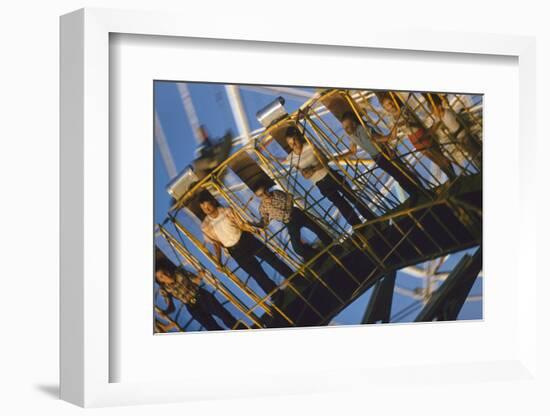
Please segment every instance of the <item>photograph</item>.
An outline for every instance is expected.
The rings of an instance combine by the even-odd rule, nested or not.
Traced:
[[[432,0],[379,2],[283,0],[259,5],[246,1],[24,0],[3,3],[2,94],[3,111],[2,211],[5,339],[2,345],[0,414],[72,416],[91,408],[94,416],[149,416],[156,412],[205,416],[360,415],[550,415],[550,303],[544,299],[550,285],[545,260],[550,229],[546,159],[550,153],[546,116],[550,111],[550,27],[544,2],[463,1],[451,10]]]
[[[263,85],[157,80],[153,81],[154,217],[151,227],[154,239],[153,314],[154,334],[209,331],[475,320],[483,320],[482,197],[483,94],[472,92],[414,91],[317,86]]]

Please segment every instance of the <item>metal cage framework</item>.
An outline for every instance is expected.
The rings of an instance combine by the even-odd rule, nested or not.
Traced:
[[[428,281],[424,294],[406,293],[423,301],[421,315],[426,320],[455,318],[481,268],[482,204],[481,153],[482,121],[481,102],[459,94],[385,92],[400,113],[392,117],[382,107],[379,91],[326,89],[319,91],[296,111],[277,121],[265,129],[251,134],[249,140],[175,202],[163,223],[157,225],[157,239],[172,251],[180,266],[195,272],[206,271],[203,283],[238,320],[233,329],[325,325],[371,287],[373,291],[362,323],[389,322],[392,298],[399,289],[395,284],[395,271],[428,262],[433,266],[422,278],[437,279],[438,268],[449,254],[478,247],[474,260],[468,257],[459,268],[442,278],[440,286]],[[214,256],[203,241],[199,224],[203,217],[197,202],[198,193],[207,191],[223,205],[233,208],[243,221],[253,223],[259,220],[257,199],[250,188],[259,180],[268,177],[280,188],[293,196],[294,204],[333,238],[332,244],[321,247],[313,258],[305,261],[293,250],[284,226],[271,222],[264,236],[256,236],[293,270],[292,275],[284,279],[264,264],[278,288],[268,293],[263,292],[245,271],[229,256],[220,271],[216,269]],[[361,215],[361,207],[374,213],[376,217],[352,227],[322,194],[283,160],[291,151],[285,141],[285,131],[292,126],[298,129],[335,181],[347,183],[351,192],[346,197]],[[418,198],[407,198],[398,183],[361,150],[354,156],[341,156],[351,151],[351,143],[340,124],[343,112],[352,112],[364,128],[373,128],[382,136],[393,138],[382,144],[376,143],[377,149],[398,169],[402,169],[406,175],[415,174],[422,184]],[[162,307],[162,302],[156,294],[155,301],[155,332],[186,331],[190,321],[181,322],[182,300],[174,314],[167,316]],[[397,128],[404,113],[430,138],[430,147],[418,150],[404,131]],[[456,174],[450,179],[429,157],[429,149],[443,154]],[[461,125],[448,127],[437,115],[437,102]],[[314,246],[319,243],[306,234],[306,241]],[[456,306],[449,313],[448,303]],[[437,306],[430,303],[437,297]]]

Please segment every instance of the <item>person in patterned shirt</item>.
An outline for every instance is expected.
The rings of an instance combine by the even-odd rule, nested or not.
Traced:
[[[159,259],[156,261],[155,274],[156,281],[160,287],[160,293],[163,297],[167,305],[167,309],[164,312],[169,315],[175,310],[174,298],[185,304],[192,317],[207,330],[219,330],[224,329],[214,320],[213,315],[221,319],[228,329],[232,328],[236,325],[237,321],[215,297],[212,293],[200,286],[204,274],[200,270],[198,274],[194,274],[184,269],[175,267],[171,262],[166,259]]]
[[[293,205],[293,199],[291,194],[278,190],[270,190],[273,184],[271,181],[266,179],[257,183],[254,187],[253,191],[261,200],[259,209],[261,217],[261,220],[258,226],[264,228],[268,226],[271,221],[275,220],[283,223],[287,229],[293,249],[299,255],[306,261],[312,258],[317,252],[314,248],[309,245],[304,243],[301,238],[301,229],[306,228],[316,234],[325,246],[331,244],[333,240],[330,235],[300,209]]]

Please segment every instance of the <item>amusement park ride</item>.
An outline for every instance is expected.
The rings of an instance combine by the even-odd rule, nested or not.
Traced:
[[[390,135],[397,120],[390,121],[382,106],[378,91],[328,89],[318,90],[296,111],[287,114],[284,99],[279,97],[256,114],[263,128],[251,133],[239,107],[239,96],[235,86],[227,86],[240,135],[234,139],[229,132],[219,141],[210,140],[204,129],[197,137],[202,149],[194,163],[175,176],[166,189],[174,201],[164,221],[156,225],[157,256],[169,257],[176,267],[181,267],[192,273],[204,272],[202,282],[238,320],[233,329],[318,326],[330,324],[336,316],[370,289],[371,293],[361,323],[393,322],[392,303],[396,292],[418,301],[422,308],[416,316],[415,321],[455,320],[466,301],[482,301],[469,295],[482,269],[482,184],[481,161],[482,119],[481,98],[459,94],[387,92],[393,103],[430,134],[438,135],[434,142],[453,166],[457,176],[450,178],[422,152],[413,146],[403,131],[396,131],[391,140],[375,146],[393,163],[415,173],[422,185],[417,196],[411,197],[362,150],[351,156],[341,157],[350,150],[351,144],[341,125],[343,113],[352,112],[363,126],[384,135]],[[333,238],[331,245],[323,246],[306,232],[302,239],[318,249],[314,257],[306,261],[293,251],[286,228],[272,221],[262,238],[264,243],[294,271],[286,280],[272,273],[278,288],[266,295],[230,256],[218,271],[215,258],[203,240],[200,223],[205,217],[198,204],[198,196],[207,192],[224,206],[232,207],[242,219],[250,223],[259,222],[258,201],[252,189],[266,178],[293,197],[294,203]],[[352,227],[322,195],[291,166],[282,162],[291,150],[284,137],[288,127],[296,127],[332,169],[338,172],[351,184],[355,206],[365,206],[377,217]],[[183,301],[171,315],[166,312],[156,286],[155,299],[155,332],[180,332],[188,330],[189,322],[182,318]],[[437,123],[434,114],[435,102],[441,102],[460,124],[457,130],[441,124],[438,130],[429,130]],[[396,274],[399,270],[424,280],[424,289],[416,291],[396,286]],[[440,267],[449,256],[467,250],[469,254],[464,254],[449,273],[440,273]]]

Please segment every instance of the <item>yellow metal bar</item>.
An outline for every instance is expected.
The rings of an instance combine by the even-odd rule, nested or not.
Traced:
[[[157,306],[154,306],[155,313],[164,320],[168,322],[170,326],[177,328],[179,332],[184,332],[184,329],[175,321],[170,318],[162,309]]]
[[[427,232],[424,226],[410,213],[409,212],[409,217],[412,218],[412,219],[418,227],[418,228],[422,230],[423,232],[432,242],[439,250],[443,251],[442,247],[432,238],[431,234]],[[418,253],[421,254],[423,253]]]
[[[450,209],[456,214],[458,219],[463,223],[471,234],[475,236],[476,230],[471,228],[474,224],[475,220],[473,220],[470,211],[464,208],[460,205],[454,203],[454,200],[447,199],[445,202]],[[468,220],[463,219],[467,215]],[[456,242],[456,238],[452,237],[454,238]]]

